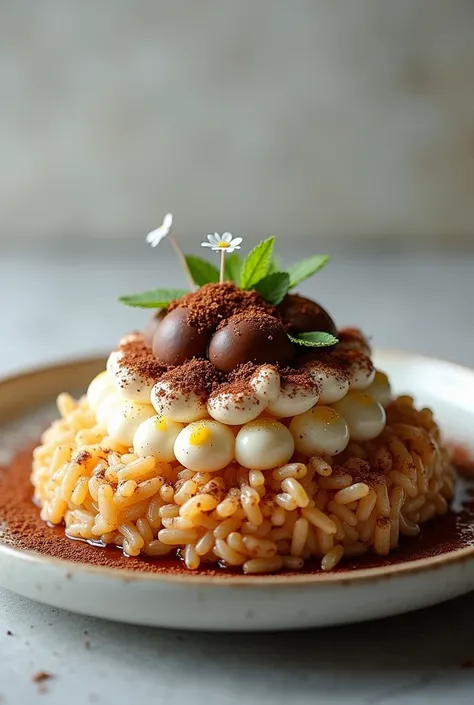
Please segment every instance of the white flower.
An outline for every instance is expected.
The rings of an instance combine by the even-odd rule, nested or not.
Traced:
[[[146,242],[150,244],[152,247],[156,247],[160,243],[162,239],[169,235],[173,221],[173,217],[171,213],[167,213],[164,218],[161,226],[154,230],[149,233],[146,237]]]
[[[227,253],[231,253],[235,250],[240,249],[240,245],[244,239],[240,237],[233,238],[230,233],[226,232],[221,235],[217,233],[207,235],[208,242],[200,243],[204,247],[210,247],[214,251],[218,252],[223,250]]]

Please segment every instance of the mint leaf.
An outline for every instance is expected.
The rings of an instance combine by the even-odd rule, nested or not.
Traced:
[[[247,290],[252,288],[255,284],[268,274],[275,241],[275,237],[270,237],[260,243],[250,251],[245,260],[242,267],[241,278],[241,284],[242,288]]]
[[[307,347],[318,348],[330,347],[338,343],[338,338],[327,332],[307,332],[305,333],[301,333],[298,337],[288,336],[293,343]]]
[[[143,293],[121,296],[118,300],[125,305],[133,307],[146,308],[165,308],[173,300],[181,297],[189,292],[185,290],[175,289],[155,289]]]
[[[186,255],[185,258],[193,280],[196,285],[200,287],[208,283],[215,283],[219,282],[219,272],[217,268],[209,262],[199,257],[192,255]]]
[[[314,255],[292,265],[288,270],[290,277],[290,289],[294,287],[304,280],[308,278],[324,267],[330,260],[330,255]]]
[[[238,286],[240,286],[241,273],[243,261],[240,255],[236,252],[226,255],[225,262],[225,273],[226,279],[232,281]]]
[[[279,304],[287,294],[289,287],[290,279],[287,272],[276,272],[269,274],[254,285],[253,289],[257,291],[267,302],[275,306]]]

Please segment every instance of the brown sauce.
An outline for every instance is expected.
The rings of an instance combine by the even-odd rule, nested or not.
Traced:
[[[19,452],[8,465],[0,467],[0,542],[18,549],[34,551],[53,557],[99,566],[153,573],[190,573],[178,558],[153,559],[126,557],[118,548],[95,546],[81,540],[72,540],[65,535],[64,528],[49,526],[41,520],[38,507],[33,504],[30,480],[32,446]],[[402,539],[400,546],[387,557],[380,557],[373,554],[343,561],[335,572],[350,571],[354,569],[389,566],[419,559],[440,555],[474,545],[474,481],[459,475],[455,498],[449,511],[445,516],[436,518],[422,526],[420,537]],[[209,568],[204,567],[196,572],[208,575],[234,575],[237,573],[215,567]],[[316,561],[309,563],[302,572],[311,574],[321,572]]]

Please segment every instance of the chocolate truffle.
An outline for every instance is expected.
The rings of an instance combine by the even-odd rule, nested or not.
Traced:
[[[152,347],[154,335],[159,325],[168,312],[167,309],[159,309],[154,313],[152,317],[147,324],[144,331],[144,340],[146,344],[150,347]]]
[[[295,348],[289,339],[281,322],[272,316],[265,313],[255,312],[244,312],[234,316],[213,335],[209,346],[208,357],[212,364],[221,371],[228,373],[235,369],[239,364],[250,362],[261,364],[266,362],[287,365],[295,355]]]
[[[210,331],[199,331],[188,322],[189,313],[188,308],[175,308],[163,318],[156,330],[153,339],[153,353],[160,361],[170,365],[179,365],[194,357],[205,357],[210,335]]]
[[[282,303],[278,306],[278,310],[284,323],[292,333],[299,333],[315,331],[321,331],[336,335],[337,331],[336,327],[332,319],[325,309],[315,302],[297,294],[287,294]]]

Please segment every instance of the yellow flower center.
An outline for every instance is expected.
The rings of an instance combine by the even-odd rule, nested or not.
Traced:
[[[219,241],[217,246],[224,249],[228,248],[229,244],[229,243],[223,241]]]

